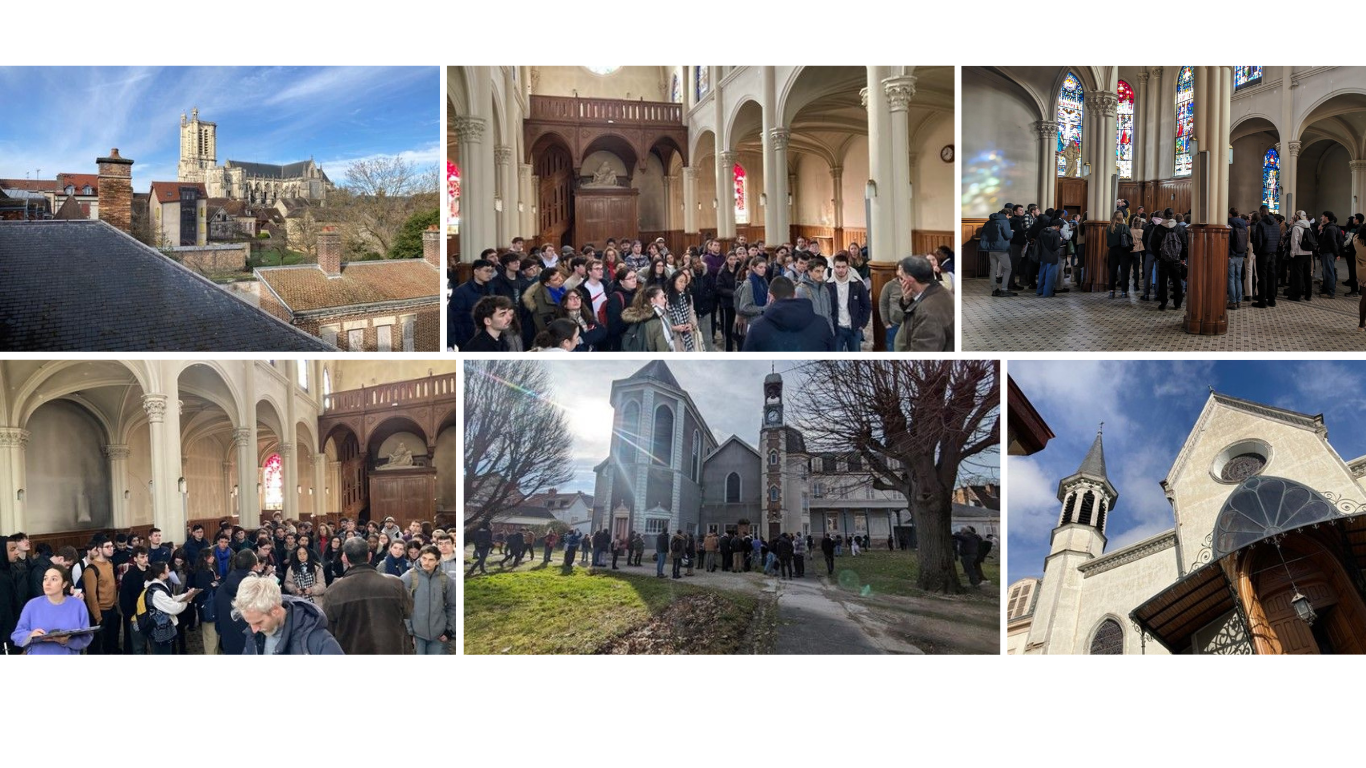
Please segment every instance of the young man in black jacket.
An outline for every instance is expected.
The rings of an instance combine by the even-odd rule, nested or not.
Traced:
[[[142,655],[148,652],[146,641],[137,628],[135,618],[137,602],[145,587],[149,564],[148,550],[144,547],[138,546],[133,548],[128,570],[123,574],[120,585],[118,601],[123,620],[124,630],[123,654],[133,654]]]
[[[1321,215],[1318,230],[1318,254],[1320,258],[1322,271],[1322,281],[1320,293],[1328,298],[1336,298],[1336,260],[1341,252],[1343,243],[1343,237],[1335,216],[1331,211],[1324,211]]]
[[[473,322],[478,330],[462,349],[467,352],[507,352],[511,350],[509,339],[513,333],[514,310],[511,301],[503,295],[482,297],[474,306],[472,313]]]
[[[1025,252],[1028,242],[1027,230],[1032,223],[1033,217],[1026,214],[1024,205],[1015,205],[1009,223],[1012,234],[1010,245],[1011,279],[1006,290],[1013,292],[1019,289],[1017,278],[1022,268]]]
[[[1173,292],[1174,309],[1180,309],[1183,296],[1183,289],[1180,273],[1180,265],[1187,260],[1188,245],[1185,228],[1178,226],[1172,210],[1168,208],[1163,211],[1161,225],[1155,226],[1149,240],[1149,244],[1157,259],[1157,297],[1160,312],[1166,309],[1169,283]],[[1164,256],[1163,249],[1169,242],[1175,256]]]
[[[1257,302],[1253,304],[1254,308],[1275,307],[1277,277],[1276,264],[1276,254],[1279,247],[1281,232],[1278,222],[1270,215],[1267,205],[1261,205],[1259,220],[1250,233],[1251,244],[1257,260],[1256,268],[1257,286]]]

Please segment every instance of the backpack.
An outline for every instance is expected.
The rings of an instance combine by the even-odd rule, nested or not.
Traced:
[[[136,625],[140,633],[149,638],[155,643],[164,644],[174,639],[176,635],[176,629],[171,620],[170,615],[156,608],[149,598],[150,591],[157,589],[169,595],[169,589],[157,582],[146,587],[140,595],[137,601],[135,613]]]
[[[199,617],[202,623],[216,623],[216,587],[210,589],[203,594],[202,599],[198,607]]]
[[[638,323],[632,323],[623,334],[621,342],[621,347],[622,351],[642,352],[647,351],[648,343],[648,335],[645,328],[649,321]]]
[[[441,603],[445,603],[445,597],[449,579],[446,573],[442,570],[439,565],[434,575],[434,578],[440,586]],[[421,569],[414,569],[414,573],[409,585],[410,598],[415,601],[418,582],[419,577],[416,571]]]
[[[1319,246],[1318,238],[1312,225],[1303,229],[1300,246],[1300,250],[1308,251],[1311,253],[1317,253]]]
[[[1171,263],[1180,262],[1181,250],[1180,234],[1173,229],[1166,231],[1160,244],[1159,255],[1162,260]]]
[[[1230,253],[1246,255],[1248,246],[1248,230],[1244,227],[1234,227],[1232,233],[1230,244]]]

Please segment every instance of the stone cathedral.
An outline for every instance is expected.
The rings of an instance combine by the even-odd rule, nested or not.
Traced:
[[[274,205],[280,198],[301,198],[317,202],[323,201],[332,183],[324,171],[311,159],[282,165],[228,160],[221,165],[217,164],[217,123],[201,120],[196,106],[188,116],[181,114],[178,182],[204,183],[209,198],[224,198],[243,201],[253,205]]]
[[[1317,654],[1366,653],[1366,485],[1366,457],[1344,460],[1329,443],[1323,415],[1309,415],[1212,392],[1161,485],[1173,511],[1174,527],[1142,541],[1107,553],[1106,523],[1120,496],[1108,477],[1102,439],[1099,433],[1077,471],[1059,482],[1057,495],[1061,508],[1041,577],[1020,579],[1011,584],[1007,612],[1007,652],[1013,654]]]

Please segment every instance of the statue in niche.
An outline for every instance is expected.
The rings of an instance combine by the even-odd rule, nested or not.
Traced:
[[[413,454],[406,444],[400,443],[398,447],[388,455],[388,461],[383,468],[385,469],[414,466]]]
[[[1065,176],[1071,178],[1076,178],[1080,176],[1081,153],[1080,146],[1075,143],[1070,143],[1062,153],[1066,164]]]
[[[617,186],[617,175],[609,162],[604,161],[594,175],[590,186],[598,186],[613,187]]]

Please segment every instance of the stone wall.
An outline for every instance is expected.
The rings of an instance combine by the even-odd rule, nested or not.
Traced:
[[[184,266],[202,274],[218,274],[243,271],[247,263],[249,244],[242,244],[169,248],[169,255]]]
[[[330,314],[296,318],[291,323],[308,333],[332,341],[342,351],[363,351],[372,352],[378,350],[378,332],[374,320],[394,318],[391,334],[392,351],[403,351],[403,326],[401,320],[403,316],[414,315],[413,339],[415,351],[438,351],[440,342],[440,323],[439,302],[434,299],[428,304],[412,309]],[[349,344],[350,332],[353,328],[362,330],[363,342],[358,349]],[[335,341],[323,335],[322,326],[338,329]],[[268,308],[267,291],[262,291],[261,308],[276,314],[275,310]]]

